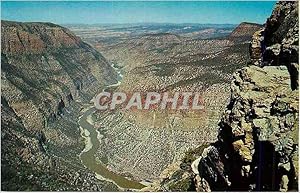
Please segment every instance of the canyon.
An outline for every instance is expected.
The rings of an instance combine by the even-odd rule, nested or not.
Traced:
[[[119,28],[118,25],[106,26],[82,26],[67,26],[77,35],[97,49],[106,58],[113,63],[116,68],[122,72],[122,80],[120,84],[113,92],[124,93],[168,93],[171,97],[177,93],[194,92],[199,94],[203,103],[201,110],[181,109],[167,109],[155,108],[148,110],[117,108],[113,110],[94,112],[95,128],[106,134],[96,154],[113,172],[128,176],[132,179],[153,182],[168,165],[180,161],[184,156],[185,152],[198,146],[207,144],[216,140],[217,131],[216,127],[224,107],[229,99],[231,73],[247,64],[250,60],[248,53],[249,44],[253,33],[263,26],[244,22],[237,26],[210,25],[202,26],[199,33],[193,35],[189,32],[181,31],[187,25],[167,26],[152,23],[151,30],[145,30],[148,26],[143,24],[139,25]],[[227,30],[226,34],[215,34],[215,30]],[[205,37],[198,37],[201,31],[205,31]],[[229,29],[233,30],[232,34]]]
[[[299,63],[298,2],[278,2],[264,25],[245,22],[238,25],[224,24],[122,24],[92,25],[68,24],[63,27],[52,23],[1,21],[1,154],[2,190],[95,191],[296,191],[298,187]],[[203,109],[196,111],[185,109],[127,109],[117,105],[114,109],[97,110],[94,105],[97,95],[102,92],[119,93],[167,93],[173,96],[177,93],[195,92],[200,94],[203,104]]]

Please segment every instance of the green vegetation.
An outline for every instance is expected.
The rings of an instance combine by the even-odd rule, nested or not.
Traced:
[[[174,70],[174,65],[170,64],[154,64],[156,65],[152,65],[156,68],[152,71],[154,71],[156,76],[170,76],[174,73],[175,69]]]
[[[174,181],[170,183],[169,187],[171,191],[175,191],[175,192],[179,191],[182,192],[191,191],[195,191],[194,188],[193,180],[190,178],[186,178],[182,179],[178,181]]]
[[[183,163],[187,163],[190,164],[200,156],[201,156],[202,153],[204,149],[208,147],[210,145],[208,144],[204,144],[194,149],[192,149],[186,152],[184,158],[182,160]]]

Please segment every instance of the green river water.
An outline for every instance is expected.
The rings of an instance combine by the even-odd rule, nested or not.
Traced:
[[[97,132],[92,124],[90,124],[87,120],[88,116],[93,114],[96,110],[93,106],[92,108],[88,109],[79,120],[79,123],[82,128],[88,130],[90,134],[89,136],[91,140],[92,145],[91,149],[85,152],[82,152],[80,156],[82,162],[87,168],[106,179],[107,179],[116,183],[119,187],[123,188],[132,189],[140,189],[146,186],[136,181],[130,180],[107,169],[105,165],[96,160],[95,155],[100,145],[99,139],[97,137]]]

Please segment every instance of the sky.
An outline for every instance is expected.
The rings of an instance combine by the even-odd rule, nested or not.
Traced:
[[[263,24],[272,11],[275,1],[200,1],[194,2],[166,1],[163,2],[159,1],[152,2],[146,1],[132,1],[128,2],[122,1],[64,1],[46,1],[48,2],[34,1],[29,2],[23,1],[2,1],[1,8],[1,19],[5,20],[38,22],[51,22],[59,24],[112,24],[116,23],[120,24],[125,23],[180,23],[221,24],[238,24],[244,21]]]

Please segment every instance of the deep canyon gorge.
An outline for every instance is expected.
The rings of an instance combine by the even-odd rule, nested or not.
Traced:
[[[299,37],[298,2],[278,2],[264,25],[246,22],[237,25],[159,24],[93,25],[67,24],[63,26],[42,22],[27,22],[1,21],[1,154],[2,190],[79,191],[277,191],[298,191],[299,75]],[[113,109],[97,110],[94,105],[94,100],[98,94],[104,91],[130,93],[167,92],[171,94],[189,92],[200,93],[205,109],[197,110],[152,108],[148,109],[128,109],[118,106]]]

